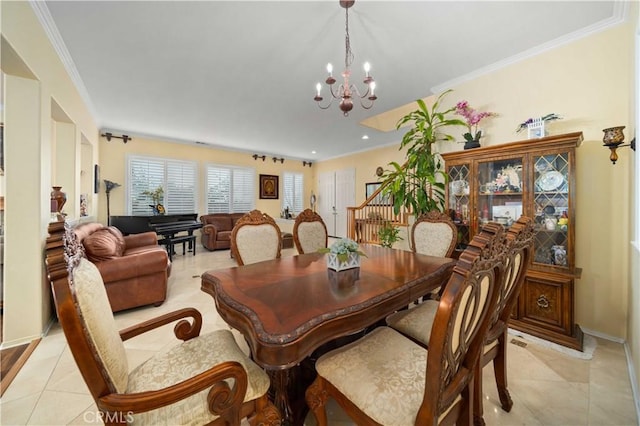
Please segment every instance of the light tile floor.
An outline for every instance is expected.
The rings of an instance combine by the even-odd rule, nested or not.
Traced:
[[[509,386],[514,403],[512,411],[507,414],[500,409],[491,366],[484,368],[485,418],[487,425],[638,425],[623,345],[598,338],[592,360],[578,359],[529,341],[513,337],[527,343],[526,348],[510,344],[508,358]],[[102,424],[96,417],[96,407],[77,369],[60,328],[56,323],[43,339],[0,400],[0,425],[57,425]],[[204,271],[236,265],[227,251],[208,252],[200,247],[197,255],[175,255],[169,284],[167,301],[161,306],[136,309],[115,314],[118,327],[123,328],[157,315],[186,306],[192,306],[202,311],[204,321],[203,332],[228,327],[217,314],[212,298],[200,290],[200,276]],[[133,368],[156,352],[176,342],[172,334],[172,327],[165,327],[126,342],[130,367]],[[337,426],[354,425],[334,402],[328,405],[329,424]],[[281,255],[288,256],[296,253],[295,249],[285,249]],[[316,425],[313,416],[308,415],[306,425]],[[235,332],[239,344],[246,349],[243,338]]]

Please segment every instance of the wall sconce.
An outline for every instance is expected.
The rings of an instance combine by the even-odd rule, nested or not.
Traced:
[[[114,135],[110,132],[106,132],[103,134],[101,134],[101,136],[106,138],[108,142],[110,142],[112,138],[122,139],[125,144],[130,140],[132,140],[132,138],[127,135],[118,136]]]
[[[258,154],[253,154],[253,156],[251,156],[255,159],[253,160],[258,160],[256,159],[261,158],[263,162],[265,161],[266,157],[266,155],[259,156]]]
[[[272,157],[272,159],[274,163],[278,161],[281,161],[279,162],[284,163],[284,158],[282,158]]]
[[[630,146],[635,152],[635,137],[630,144],[623,144],[624,138],[623,130],[626,126],[617,126],[615,127],[603,129],[604,135],[603,140],[604,146],[611,150],[610,159],[614,166],[618,159],[617,148],[621,147]]]
[[[313,162],[309,162],[303,161],[303,167],[307,166],[308,165],[311,169],[312,163]]]

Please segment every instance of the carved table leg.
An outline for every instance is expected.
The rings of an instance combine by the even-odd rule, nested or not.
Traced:
[[[294,419],[289,397],[288,389],[291,377],[291,369],[284,369],[282,370],[267,370],[268,375],[270,376],[272,389],[270,389],[270,395],[273,402],[280,412],[282,419],[282,425],[294,425]]]

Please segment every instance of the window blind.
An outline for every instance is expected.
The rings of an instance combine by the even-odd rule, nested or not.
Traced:
[[[304,186],[303,182],[304,178],[302,173],[283,172],[283,177],[284,186],[283,209],[288,208],[290,213],[297,214],[301,212],[304,204],[303,199]]]
[[[130,156],[128,160],[128,172],[127,205],[128,214],[135,215],[149,215],[153,213],[154,200],[144,192],[153,192],[160,186],[164,191],[163,199],[159,201],[165,208],[166,214],[195,213],[197,204],[196,187],[197,166],[195,162],[173,160],[140,156]]]
[[[255,173],[253,169],[221,165],[207,165],[207,213],[224,213],[247,212],[253,210],[255,205]]]

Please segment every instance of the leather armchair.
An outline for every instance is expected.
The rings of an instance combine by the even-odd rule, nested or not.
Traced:
[[[79,224],[74,230],[78,242],[82,243],[88,260],[95,264],[102,277],[110,304],[113,312],[140,306],[152,304],[158,306],[162,304],[166,297],[167,285],[171,267],[167,252],[159,245],[156,233],[152,232],[123,236],[116,227],[107,227],[98,223]]]
[[[236,223],[245,213],[220,213],[214,214],[201,215],[200,220],[203,224],[201,231],[201,241],[204,248],[211,251],[221,249],[229,249],[231,246],[231,232]]]

